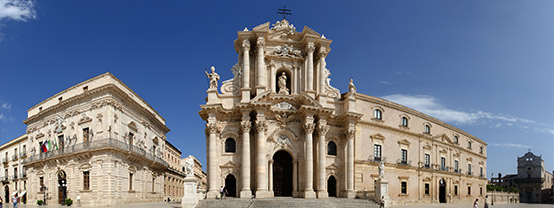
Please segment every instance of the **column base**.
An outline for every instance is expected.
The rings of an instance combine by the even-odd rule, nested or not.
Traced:
[[[353,199],[356,197],[356,191],[354,190],[347,190],[346,193],[346,198]]]
[[[303,198],[312,199],[316,198],[316,193],[312,190],[308,191],[304,191],[303,193],[303,197],[302,195]]]
[[[328,198],[329,196],[328,197],[328,192],[326,191],[318,191],[317,194],[317,198]]]
[[[241,190],[240,194],[240,198],[252,198],[252,194],[251,190]]]
[[[241,91],[241,103],[248,103],[250,100],[250,88],[242,88]]]
[[[215,198],[219,197],[219,193],[218,190],[211,190],[206,194],[206,198],[209,199],[217,199]]]
[[[269,192],[270,191],[264,190],[257,190],[255,194],[255,198],[271,198],[271,196]]]

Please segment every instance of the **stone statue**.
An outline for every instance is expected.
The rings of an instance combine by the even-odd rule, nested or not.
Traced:
[[[379,178],[384,178],[384,169],[385,171],[384,161],[381,161],[379,164]]]
[[[286,85],[287,83],[287,78],[285,72],[282,72],[282,74],[279,78],[278,84],[279,88],[279,94],[289,94],[289,90]]]
[[[66,120],[59,116],[57,116],[55,123],[55,132],[57,133],[61,133],[63,130],[63,122]]]
[[[353,82],[353,80],[351,77],[349,84],[349,90],[351,95],[354,95],[356,92],[356,88]]]
[[[211,68],[211,74],[205,71],[206,74],[210,81],[210,84],[209,89],[217,89],[217,83],[220,77],[219,76],[215,71],[215,67],[213,65]]]
[[[188,157],[185,161],[185,173],[187,176],[192,175],[194,175],[194,170],[193,172],[194,166],[194,159],[192,157]]]

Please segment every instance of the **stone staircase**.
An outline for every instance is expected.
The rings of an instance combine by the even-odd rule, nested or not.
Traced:
[[[285,197],[278,197],[270,199],[247,199],[229,198],[221,200],[215,199],[205,199],[200,201],[197,208],[280,208],[305,207],[328,208],[361,208],[359,207],[377,208],[378,206],[375,202],[367,200],[359,199],[334,198],[324,199],[309,199]]]

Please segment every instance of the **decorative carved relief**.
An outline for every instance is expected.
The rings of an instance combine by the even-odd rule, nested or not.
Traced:
[[[306,132],[304,133],[311,134],[314,132],[315,124],[313,123],[308,123],[310,122],[306,123],[305,123],[303,127],[303,130]]]
[[[296,33],[296,29],[293,24],[289,24],[289,23],[286,19],[282,19],[284,20],[278,21],[274,24],[272,24],[273,28],[271,28],[271,30],[276,31],[283,31],[283,36],[282,34],[281,39],[286,39],[289,35],[293,35]]]
[[[287,125],[287,123],[293,119],[294,119],[294,115],[290,115],[286,113],[282,113],[280,114],[275,114],[275,117],[278,122],[281,129],[285,129]]]
[[[213,123],[207,123],[206,125],[206,129],[209,134],[217,134],[219,130],[217,126],[217,124]]]
[[[222,82],[221,90],[222,94],[227,94],[238,95],[240,92],[241,80],[242,74],[241,70],[242,66],[240,66],[238,62],[229,70],[231,70],[233,74],[233,78]]]
[[[282,134],[275,138],[275,140],[276,144],[281,146],[290,145],[291,145],[291,142],[289,138],[285,135]]]
[[[264,134],[267,130],[268,126],[266,122],[264,121],[256,121],[256,131],[260,133],[263,132]]]
[[[250,49],[250,41],[248,40],[243,40],[242,42],[242,46],[244,50],[249,51]]]
[[[250,121],[242,121],[241,124],[241,129],[243,132],[244,133],[249,133],[251,129],[252,125]]]
[[[82,113],[81,116],[81,118],[78,123],[79,125],[92,121],[92,118],[88,117],[85,113]]]
[[[300,58],[301,56],[301,51],[299,50],[294,49],[292,45],[286,45],[286,44],[282,46],[277,46],[273,49],[272,54],[275,56],[289,58]]]
[[[318,124],[317,129],[318,134],[321,135],[326,135],[330,128],[328,125],[324,124]]]
[[[281,102],[277,104],[276,104],[271,107],[272,110],[297,110],[292,104],[285,102]]]

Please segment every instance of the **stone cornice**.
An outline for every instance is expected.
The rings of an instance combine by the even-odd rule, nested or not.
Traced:
[[[466,150],[466,149],[459,146],[455,144],[452,144],[431,138],[432,137],[423,134],[419,134],[388,126],[375,123],[373,123],[365,121],[359,121],[358,124],[367,125],[373,126],[386,129],[395,131],[414,136],[414,137],[426,139],[428,141],[441,144],[452,148],[453,149],[459,150],[466,153],[474,155],[478,157],[486,160],[487,157],[478,153],[471,152]]]
[[[43,110],[36,114],[24,120],[23,123],[28,125],[38,120],[39,119],[47,117],[48,115],[57,111],[65,109],[70,106],[87,98],[96,94],[103,93],[107,93],[115,96],[120,98],[122,102],[116,101],[116,102],[121,104],[125,103],[127,107],[128,106],[134,107],[137,110],[149,120],[153,122],[157,127],[165,133],[169,132],[170,130],[167,126],[157,119],[156,115],[155,115],[143,107],[135,101],[125,92],[114,84],[108,84],[89,90],[88,91],[72,97],[63,101],[58,104]],[[107,104],[116,104],[112,102]]]
[[[12,146],[13,145],[19,144],[22,141],[26,140],[28,137],[27,133],[22,135],[16,138],[11,140],[0,146],[0,150],[2,150]],[[26,150],[21,150],[24,151]]]
[[[406,113],[410,115],[414,115],[427,120],[431,122],[439,125],[450,130],[468,137],[471,139],[478,141],[486,146],[487,144],[486,142],[460,129],[430,116],[415,110],[393,102],[384,99],[362,94],[358,92],[354,95],[358,99],[375,103]]]

